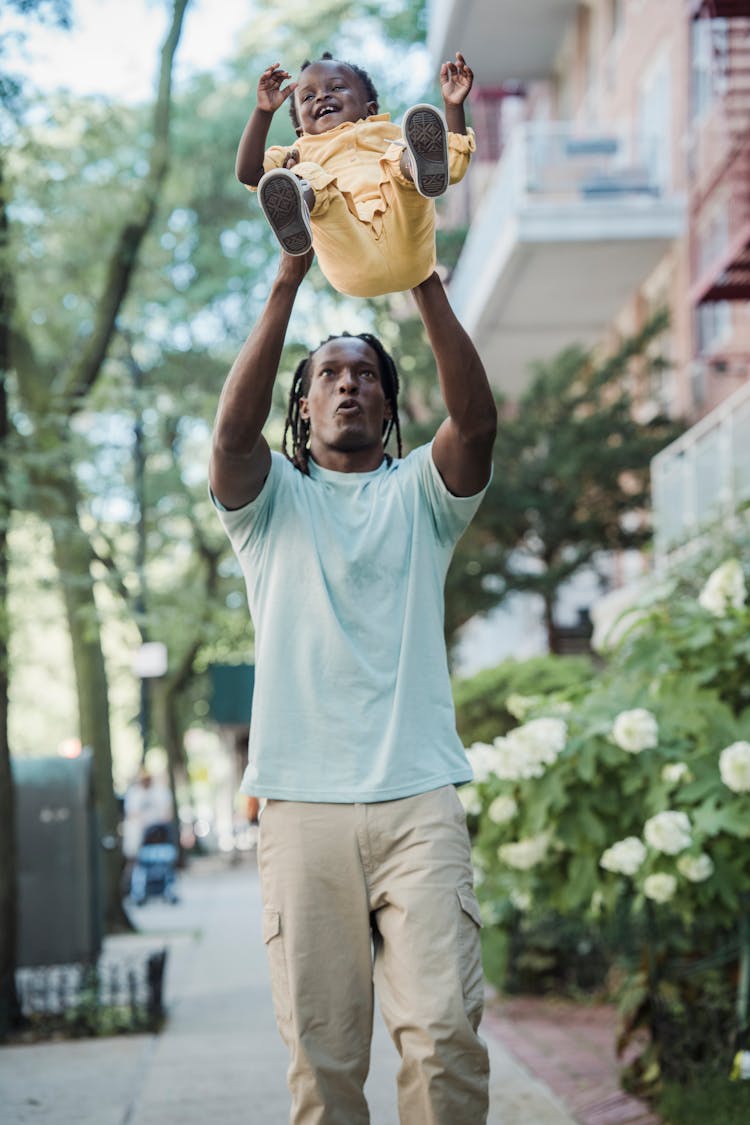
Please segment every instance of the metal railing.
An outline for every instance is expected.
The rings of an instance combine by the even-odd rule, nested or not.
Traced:
[[[657,567],[664,566],[673,552],[700,537],[719,522],[730,521],[750,500],[750,381],[688,431],[658,454],[651,463],[655,559]]]
[[[496,239],[502,239],[521,209],[576,202],[604,207],[607,213],[616,216],[624,202],[644,198],[657,199],[663,196],[663,183],[658,171],[656,141],[636,137],[627,129],[606,125],[582,125],[572,122],[532,122],[520,122],[513,130],[473,219],[466,245],[452,282],[453,292],[460,291],[464,277],[468,286],[473,286],[488,255],[487,235],[490,230]]]

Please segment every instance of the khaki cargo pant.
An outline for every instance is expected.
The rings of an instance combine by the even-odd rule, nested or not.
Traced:
[[[402,1125],[484,1125],[488,1109],[488,1055],[477,1032],[483,1001],[478,908],[472,885],[469,842],[463,809],[452,785],[413,797],[375,804],[335,804],[268,801],[260,819],[259,864],[264,905],[263,920],[277,1024],[290,1053],[288,1080],[292,1096],[291,1125],[367,1125],[370,1119],[362,1087],[368,1074],[373,1012],[373,980],[383,1016],[402,1061],[398,1077],[399,1114]]]

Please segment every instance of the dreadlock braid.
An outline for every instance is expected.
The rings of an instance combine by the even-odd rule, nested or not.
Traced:
[[[345,332],[331,335],[310,352],[297,366],[293,375],[288,401],[288,407],[282,439],[282,451],[289,461],[304,474],[309,475],[308,465],[310,430],[309,421],[300,415],[300,399],[309,392],[310,372],[310,361],[319,349],[332,340],[343,338],[358,338],[371,347],[378,357],[379,374],[385,398],[391,407],[391,417],[383,421],[383,447],[385,448],[395,428],[398,458],[402,458],[402,440],[398,408],[399,378],[395,362],[377,338],[369,333],[352,334]],[[291,451],[287,446],[291,438]]]
[[[335,60],[352,72],[362,84],[367,101],[375,103],[375,113],[378,113],[378,94],[371,77],[362,67],[344,60]],[[297,114],[294,95],[289,100],[289,113],[296,132],[300,130],[300,123]],[[334,60],[334,56],[327,50],[316,60],[305,59],[300,68],[300,73],[315,62]]]

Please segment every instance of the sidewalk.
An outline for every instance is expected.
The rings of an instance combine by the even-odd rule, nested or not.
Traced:
[[[181,903],[173,907],[153,901],[134,913],[140,933],[109,939],[108,948],[123,954],[169,947],[166,987],[167,1023],[161,1034],[58,1042],[0,1048],[0,1101],[3,1125],[204,1125],[208,1119],[227,1125],[286,1125],[289,1102],[285,1082],[286,1052],[275,1028],[260,926],[260,895],[254,859],[248,856],[234,867],[219,859],[196,861],[180,880]],[[518,1061],[500,1038],[493,1015],[482,1028],[490,1049],[492,1073],[490,1125],[578,1125],[557,1096]],[[377,1020],[373,1043],[372,1066],[366,1089],[374,1125],[398,1125],[395,1090],[398,1057],[382,1024]]]

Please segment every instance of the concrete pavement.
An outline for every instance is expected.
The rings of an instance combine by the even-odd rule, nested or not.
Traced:
[[[233,866],[223,859],[196,860],[180,879],[180,903],[174,907],[154,901],[132,912],[140,933],[108,939],[107,951],[118,957],[168,947],[166,990],[167,1024],[160,1034],[0,1047],[0,1116],[5,1125],[200,1125],[215,1119],[225,1125],[286,1125],[290,1105],[285,1083],[286,1053],[274,1022],[260,922],[261,906],[255,858],[250,854]],[[577,1125],[560,1101],[509,1054],[491,1028],[482,1028],[491,1053],[491,1125]],[[395,1088],[399,1057],[378,1017],[373,1042],[372,1065],[366,1088],[373,1125],[398,1125]]]

